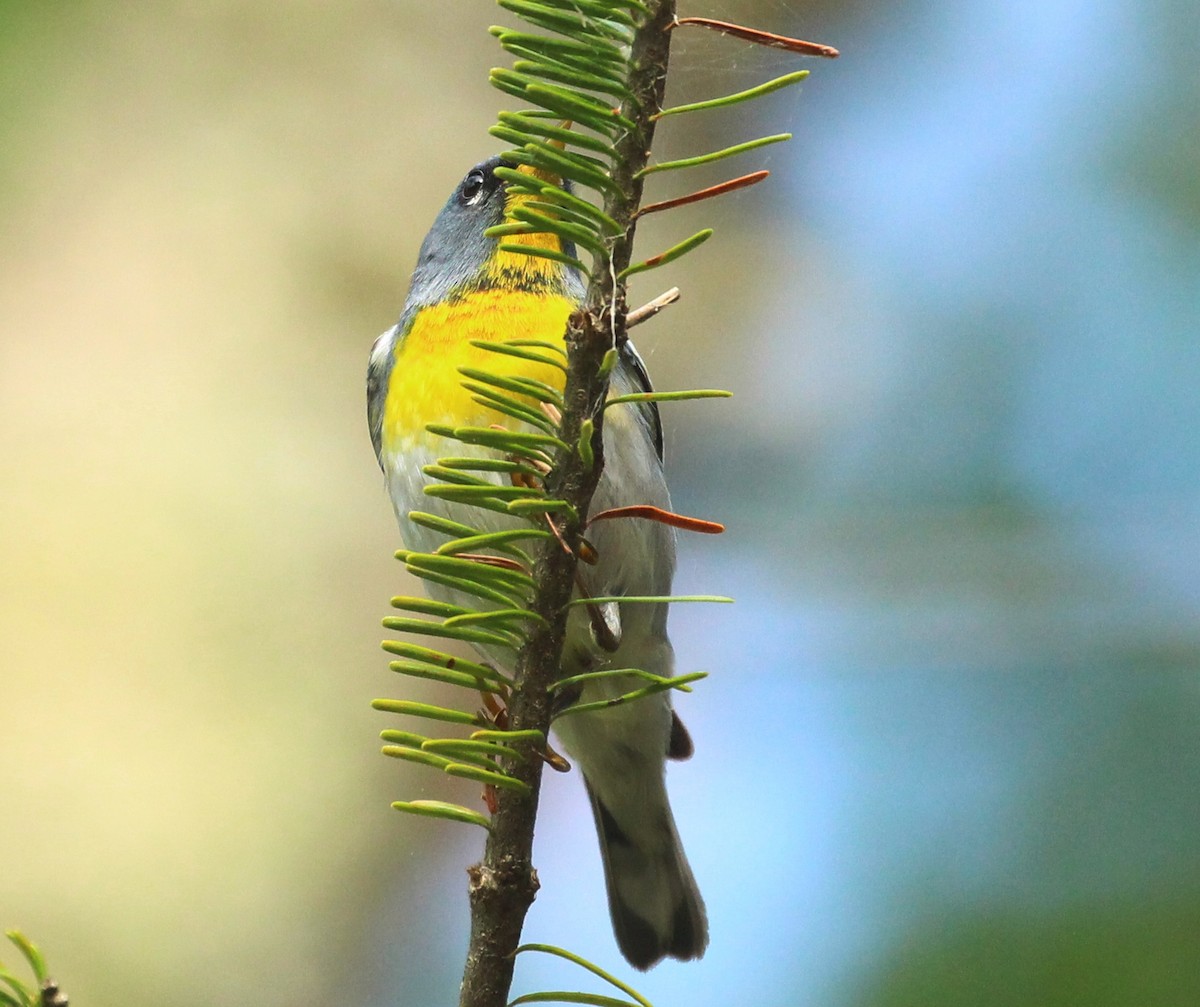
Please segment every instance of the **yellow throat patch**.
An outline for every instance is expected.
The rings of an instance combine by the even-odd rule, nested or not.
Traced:
[[[500,422],[515,425],[516,421],[476,403],[461,383],[460,367],[473,367],[503,376],[519,375],[534,378],[561,390],[565,382],[562,371],[553,366],[490,352],[471,345],[471,341],[500,342],[515,339],[534,339],[562,345],[569,317],[578,304],[559,291],[563,266],[546,258],[496,250],[483,270],[478,287],[465,289],[444,301],[420,309],[403,337],[397,342],[384,411],[382,440],[385,450],[393,452],[429,441],[426,424],[483,425]],[[559,239],[553,234],[519,234],[505,237],[505,243],[561,250]],[[505,207],[508,212],[527,197],[510,196]]]
[[[425,424],[481,425],[516,422],[473,401],[471,392],[463,388],[459,367],[473,367],[503,376],[521,375],[537,379],[561,390],[564,384],[564,373],[556,367],[488,351],[471,345],[471,341],[498,342],[514,339],[536,339],[562,345],[568,318],[577,305],[569,298],[538,292],[494,288],[470,292],[459,299],[427,307],[419,312],[405,337],[397,345],[386,402],[382,433],[384,447],[393,450],[428,440]]]

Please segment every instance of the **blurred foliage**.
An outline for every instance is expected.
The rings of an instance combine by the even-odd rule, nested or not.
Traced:
[[[1125,182],[1129,196],[1145,203],[1147,212],[1162,214],[1174,221],[1180,237],[1191,236],[1191,255],[1196,255],[1195,241],[1200,232],[1200,82],[1193,70],[1195,54],[1200,43],[1200,15],[1184,0],[1154,0],[1142,8],[1136,32],[1153,55],[1154,76],[1157,84],[1153,98],[1154,113],[1140,117],[1129,134],[1108,137],[1106,153],[1119,177]]]
[[[1132,903],[1087,904],[1048,914],[1021,913],[954,916],[909,933],[858,1001],[864,1007],[1028,1007],[1035,1004],[1047,1007],[1128,1007],[1133,1004],[1180,1007],[1200,1002],[1200,958],[1195,951],[1200,928],[1200,902]]]

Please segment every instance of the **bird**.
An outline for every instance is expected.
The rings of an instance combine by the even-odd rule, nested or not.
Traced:
[[[473,449],[427,430],[427,425],[473,426],[518,422],[479,405],[462,385],[459,367],[469,366],[564,386],[562,370],[520,357],[490,353],[472,343],[532,339],[563,345],[569,318],[583,302],[586,286],[580,271],[564,261],[505,249],[484,231],[507,220],[527,197],[496,174],[503,161],[498,155],[470,168],[440,211],[422,244],[399,321],[374,341],[367,376],[368,423],[373,444],[407,549],[432,553],[445,537],[408,517],[416,509],[488,531],[520,526],[521,519],[427,496],[425,466],[448,454],[461,455]],[[665,786],[666,760],[690,758],[694,744],[671,704],[669,690],[610,708],[561,717],[553,726],[559,742],[581,771],[594,815],[614,935],[621,953],[636,968],[646,970],[666,957],[689,961],[702,956],[709,942],[706,909],[680,840]],[[606,669],[638,668],[664,677],[673,674],[674,655],[667,631],[667,604],[614,602],[603,605],[604,640],[581,606],[572,607],[561,666],[562,677]],[[604,467],[593,498],[593,511],[642,504],[671,509],[663,463],[663,432],[656,404],[652,401],[614,405],[604,413]],[[668,596],[675,568],[675,531],[662,522],[632,519],[596,522],[588,532],[597,563],[579,569],[588,597]],[[610,396],[652,390],[645,365],[631,343],[624,341],[610,379]],[[574,702],[612,699],[644,684],[622,675],[587,680]],[[572,254],[574,249],[552,233],[508,235],[503,241]],[[447,587],[426,582],[434,599],[478,605]]]

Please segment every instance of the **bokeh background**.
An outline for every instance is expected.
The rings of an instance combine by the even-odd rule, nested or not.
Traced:
[[[902,0],[893,4],[694,1],[684,13],[732,16],[840,46],[844,56],[759,106],[664,126],[664,158],[790,128],[797,138],[736,165],[773,169],[769,184],[648,226],[644,254],[711,222],[717,239],[634,290],[639,297],[679,283],[685,300],[636,335],[659,387],[727,386],[735,400],[668,409],[668,458],[679,509],[729,522],[724,538],[684,540],[678,589],[736,595],[735,608],[681,607],[672,617],[680,668],[714,673],[681,707],[698,744],[695,760],[670,769],[675,808],[712,916],[713,946],[700,964],[663,964],[638,984],[656,1004],[862,1007],[1200,1004],[1200,627],[1200,7],[1189,0]],[[486,0],[260,4],[191,0],[134,5],[0,1],[0,922],[34,935],[80,1007],[454,1003],[466,937],[465,868],[482,847],[478,831],[403,818],[390,799],[451,794],[446,783],[379,757],[371,698],[402,692],[378,647],[388,596],[408,589],[390,556],[398,537],[365,432],[362,383],[369,344],[397,316],[418,242],[465,168],[498,148],[485,131],[507,99],[486,87],[486,69],[501,58],[484,28],[505,16]],[[588,811],[576,778],[550,779],[536,854],[544,886],[526,932],[616,967]],[[796,66],[786,55],[681,32],[672,95],[677,101],[740,89]],[[517,988],[563,987],[578,977],[523,960]]]

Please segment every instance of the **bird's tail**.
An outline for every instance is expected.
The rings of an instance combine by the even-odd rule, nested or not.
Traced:
[[[687,960],[702,957],[708,942],[707,919],[703,901],[684,853],[663,786],[640,800],[605,806],[589,782],[588,789],[596,821],[611,916],[618,946],[628,961],[638,969],[647,969],[666,956]]]

